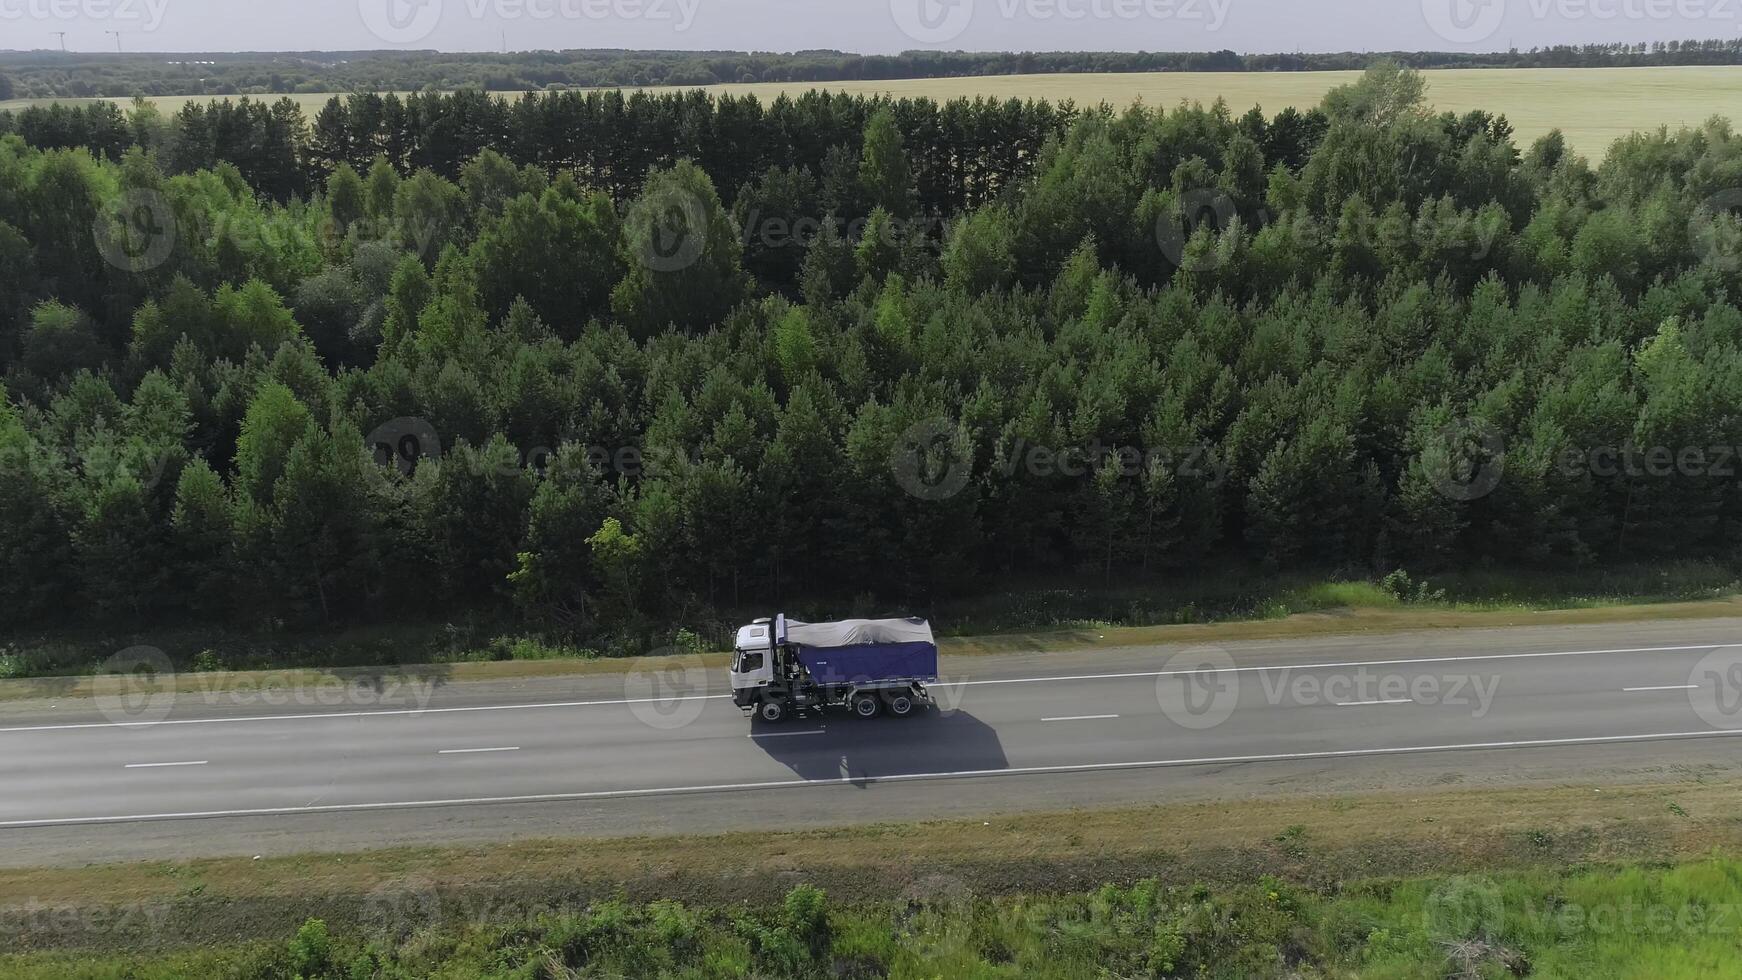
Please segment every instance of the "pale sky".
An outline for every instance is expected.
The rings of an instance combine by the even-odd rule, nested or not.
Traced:
[[[71,50],[115,50],[114,31],[127,51],[348,50],[389,48],[469,50],[590,48],[707,49],[788,51],[817,47],[876,54],[926,48],[953,50],[1231,50],[1246,52],[1420,49],[1484,51],[1578,42],[1726,38],[1742,33],[1742,0],[1215,0],[0,0],[0,49],[58,48],[54,32],[65,31]]]

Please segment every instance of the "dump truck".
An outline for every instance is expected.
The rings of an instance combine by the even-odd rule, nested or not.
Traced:
[[[936,682],[938,674],[937,648],[929,622],[921,618],[860,619],[808,624],[778,615],[739,628],[730,675],[734,703],[748,715],[774,724],[796,715],[842,708],[861,718],[872,718],[886,711],[893,717],[906,717],[935,704],[926,686]]]

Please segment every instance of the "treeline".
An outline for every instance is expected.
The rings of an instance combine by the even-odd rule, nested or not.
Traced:
[[[1502,117],[1428,113],[1414,74],[1382,67],[1306,116],[1196,108],[1021,112],[1035,151],[1007,159],[938,153],[921,124],[949,107],[875,104],[858,132],[763,129],[762,169],[734,188],[667,144],[635,149],[653,169],[629,197],[614,199],[610,163],[520,163],[491,149],[444,175],[340,160],[317,193],[275,201],[228,164],[172,176],[160,152],[131,148],[117,161],[0,138],[0,348],[7,391],[0,440],[0,613],[11,623],[121,618],[352,621],[507,607],[575,631],[700,615],[715,605],[879,597],[914,608],[932,597],[1048,574],[1105,582],[1235,557],[1287,568],[1577,565],[1667,555],[1735,559],[1742,499],[1721,447],[1742,445],[1742,329],[1732,188],[1742,185],[1742,142],[1725,125],[1625,139],[1595,168],[1550,135],[1520,153]],[[751,105],[717,102],[711,140]]]
[[[509,101],[477,91],[406,96],[365,94],[331,98],[310,124],[293,100],[191,103],[169,118],[143,102],[126,111],[107,101],[78,106],[57,104],[0,114],[0,134],[15,132],[39,150],[82,148],[115,162],[134,146],[148,151],[166,174],[189,174],[229,163],[253,189],[281,202],[317,191],[340,163],[365,172],[379,159],[402,174],[425,170],[454,181],[483,150],[494,150],[516,166],[531,166],[549,175],[567,173],[620,199],[635,193],[650,169],[688,158],[702,165],[727,197],[777,164],[804,168],[826,182],[845,182],[857,166],[856,146],[872,114],[887,110],[902,131],[920,207],[945,213],[986,200],[1011,180],[1026,174],[1045,141],[1059,133],[1075,112],[1074,106],[992,99],[900,100],[815,91],[765,104],[753,97],[710,97],[699,91],[656,94],[612,92],[533,94]],[[1290,112],[1304,142],[1322,122]]]
[[[720,83],[813,82],[1017,74],[1118,72],[1361,70],[1374,60],[1372,52],[1239,54],[1228,50],[1208,52],[979,52],[914,50],[895,55],[866,55],[828,50],[776,53],[717,51],[646,51],[603,49],[488,54],[417,51],[161,54],[9,52],[0,57],[0,99],[209,95],[216,96],[477,89],[500,92],[631,86],[694,86]],[[1415,68],[1518,67],[1625,67],[1742,64],[1742,40],[1722,39],[1548,46],[1503,52],[1396,52],[1390,57]]]

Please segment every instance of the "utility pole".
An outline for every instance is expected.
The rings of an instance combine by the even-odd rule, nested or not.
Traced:
[[[63,53],[67,53],[66,40],[66,36],[67,32],[63,31],[59,31],[57,32],[49,32],[59,37],[60,43],[60,48]]]
[[[121,39],[121,35],[119,31],[105,31],[105,33],[110,35],[115,38],[117,53],[121,53],[122,49]]]

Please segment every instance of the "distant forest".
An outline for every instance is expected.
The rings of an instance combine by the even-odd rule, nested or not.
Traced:
[[[146,622],[339,623],[405,621],[477,608],[607,637],[642,623],[701,623],[721,607],[902,599],[904,607],[1045,574],[1105,586],[1237,560],[1288,569],[1580,568],[1674,557],[1737,561],[1742,519],[1735,447],[1742,446],[1741,141],[1725,122],[1624,138],[1593,166],[1552,133],[1519,148],[1502,116],[1430,112],[1420,75],[1390,65],[1303,113],[1194,108],[1067,109],[1042,103],[868,99],[816,92],[770,102],[687,93],[566,92],[503,101],[477,93],[336,99],[310,122],[289,99],[191,104],[174,117],[101,103],[0,119],[0,626]]]
[[[911,51],[885,57],[826,50],[774,53],[598,49],[500,54],[416,51],[135,54],[0,52],[0,100],[19,98],[269,94],[476,89],[518,91],[568,87],[687,86],[732,82],[816,82],[1018,74],[1181,71],[1263,71],[1362,70],[1375,59],[1373,52],[1241,54],[1226,50],[1211,52],[1041,52],[1001,53]],[[1622,67],[1742,64],[1742,39],[1558,46],[1503,52],[1398,52],[1388,56],[1413,68],[1536,67]]]

